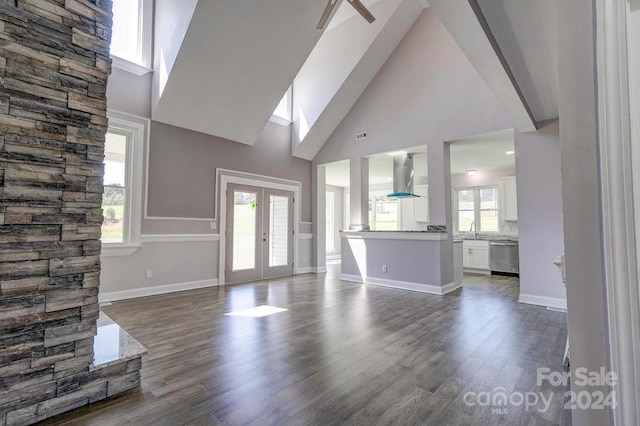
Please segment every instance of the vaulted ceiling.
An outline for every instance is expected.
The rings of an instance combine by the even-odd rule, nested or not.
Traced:
[[[154,120],[221,137],[248,145],[254,144],[286,90],[293,84],[292,155],[311,160],[345,117],[396,47],[428,4],[425,0],[363,0],[376,17],[374,24],[367,24],[345,1],[340,0],[325,31],[317,30],[316,26],[326,4],[324,0],[273,0],[266,2],[251,0],[156,0],[154,73],[152,115]],[[535,130],[537,123],[558,117],[558,97],[556,31],[556,0],[430,0],[430,5],[502,106],[516,128],[524,132]]]
[[[154,120],[225,138],[252,146],[280,100],[323,33],[315,28],[326,2],[315,0],[274,0],[266,1],[244,0],[190,0],[186,1],[158,0],[156,6],[156,26],[154,96],[151,115]],[[176,26],[175,19],[183,23]]]

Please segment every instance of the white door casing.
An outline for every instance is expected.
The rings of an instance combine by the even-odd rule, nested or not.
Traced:
[[[224,169],[216,169],[216,193],[215,198],[219,205],[220,225],[219,266],[218,277],[220,286],[225,284],[226,241],[225,230],[227,227],[227,219],[226,215],[227,205],[226,194],[228,185],[233,184],[246,185],[285,191],[290,191],[294,193],[293,216],[293,275],[298,274],[299,267],[298,256],[298,244],[299,226],[301,214],[300,208],[301,186],[301,182],[267,176],[244,172]]]

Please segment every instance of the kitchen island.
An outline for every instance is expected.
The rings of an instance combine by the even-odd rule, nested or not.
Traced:
[[[341,247],[342,251],[341,280],[358,282],[440,295],[456,290],[462,283],[457,283],[454,276],[453,240],[451,234],[447,233],[444,227],[434,226],[430,230],[422,231],[341,231]]]

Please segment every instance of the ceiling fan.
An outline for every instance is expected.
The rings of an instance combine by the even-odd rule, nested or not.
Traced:
[[[371,23],[375,21],[375,17],[371,13],[364,5],[360,0],[347,0],[351,5],[367,22]],[[327,6],[326,6],[318,24],[316,28],[319,29],[323,29],[326,24],[329,17],[331,13],[337,2],[337,0],[329,0]]]

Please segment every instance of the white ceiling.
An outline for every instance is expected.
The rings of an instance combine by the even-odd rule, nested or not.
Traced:
[[[485,18],[534,117],[537,122],[558,118],[558,93],[559,89],[558,74],[557,27],[557,0],[477,0]]]
[[[325,181],[327,185],[342,187],[350,187],[350,170],[349,166],[350,164],[349,160],[344,160],[325,165],[326,175],[326,179]]]
[[[515,173],[515,155],[507,155],[506,151],[514,151],[514,141],[513,130],[509,129],[504,131],[497,132],[452,142],[450,147],[451,167],[451,174],[457,174],[466,173],[467,170],[489,171],[506,170],[513,170]]]
[[[325,31],[294,80],[292,150],[293,156],[310,160],[314,158],[323,145],[347,114],[422,12],[425,5],[419,0],[370,0],[366,2],[377,20],[370,24],[349,9],[354,9],[343,1],[330,25],[330,29]]]
[[[156,37],[167,46],[156,46],[156,52],[178,51],[173,66],[165,71],[170,74],[160,79],[154,79],[154,92],[158,95],[151,115],[154,120],[225,138],[252,146],[264,128],[272,113],[322,34],[316,27],[326,3],[318,0],[272,0],[268,1],[242,0],[211,0],[198,2],[187,26],[180,26],[186,30],[180,47],[173,46],[174,38]],[[159,36],[166,31],[173,31],[169,20],[157,20],[155,31]]]

